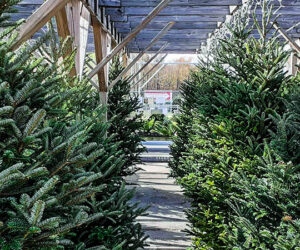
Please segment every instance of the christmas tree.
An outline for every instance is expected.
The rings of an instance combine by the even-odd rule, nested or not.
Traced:
[[[81,101],[73,105],[73,100],[78,99],[78,88],[69,86],[79,83],[77,78],[69,79],[69,70],[72,66],[74,52],[59,64],[60,59],[64,57],[66,42],[62,41],[60,45],[56,42],[50,25],[49,34],[29,44],[25,44],[14,53],[10,49],[16,36],[13,28],[5,29],[0,35],[1,40],[0,47],[0,179],[0,245],[2,249],[51,249],[60,248],[83,249],[90,247],[111,249],[130,246],[143,247],[144,236],[139,225],[134,222],[135,218],[144,211],[129,203],[134,191],[125,190],[121,174],[121,170],[124,164],[124,154],[110,138],[105,136],[109,125],[102,120],[103,108],[78,118],[74,110],[80,109]],[[1,1],[1,20],[7,21],[3,16],[17,1]],[[93,238],[96,223],[106,232],[100,237]],[[80,234],[90,237],[81,238]]]
[[[294,91],[294,79],[287,75],[284,67],[291,52],[284,49],[284,45],[278,40],[274,34],[269,34],[270,20],[272,20],[272,6],[262,1],[263,20],[259,22],[254,15],[255,27],[249,27],[248,22],[240,22],[234,26],[228,26],[229,37],[219,38],[218,45],[212,53],[203,58],[200,62],[190,81],[186,82],[183,87],[183,100],[181,106],[182,113],[178,116],[178,130],[174,140],[175,144],[172,148],[173,159],[170,164],[173,174],[184,189],[185,195],[191,199],[192,208],[187,211],[188,218],[192,225],[188,232],[193,236],[195,249],[223,249],[241,247],[235,249],[242,249],[256,247],[255,233],[244,232],[245,242],[236,236],[241,242],[233,241],[228,243],[228,232],[235,230],[239,232],[246,225],[241,223],[237,227],[233,222],[239,220],[237,213],[239,207],[248,208],[245,212],[249,211],[249,206],[254,203],[258,203],[258,199],[248,199],[249,193],[262,194],[261,186],[266,180],[267,175],[271,184],[263,186],[265,192],[275,181],[275,174],[269,174],[277,165],[276,161],[271,168],[261,164],[261,159],[265,154],[265,144],[278,145],[274,138],[281,140],[281,146],[277,150],[277,154],[286,149],[283,145],[289,140],[289,147],[294,149],[298,145],[296,133],[290,134],[286,137],[283,130],[281,138],[271,132],[279,128],[280,120],[276,121],[276,117],[285,117],[286,108],[284,104],[290,100],[290,93]],[[275,220],[263,220],[262,226],[269,228],[271,234],[277,232],[274,228],[279,224],[284,215],[283,208]],[[270,209],[268,216],[278,212],[278,207],[288,206],[289,203],[278,198]],[[300,193],[296,188],[297,173],[293,172],[290,179],[295,186],[290,191],[295,192],[295,196],[290,195],[291,202]],[[298,202],[294,202],[286,216],[297,214],[296,206]],[[290,228],[279,237],[284,241],[289,232],[297,232]],[[253,219],[259,211],[258,207],[252,210],[249,218]],[[264,241],[260,238],[262,246],[271,246],[276,243]],[[260,38],[256,40],[252,35],[253,29],[258,31]],[[247,186],[250,181],[256,191],[250,192]],[[287,187],[281,190],[282,194],[291,189]],[[244,244],[252,239],[253,245]],[[262,199],[260,205],[269,200]],[[238,208],[233,205],[239,200]],[[274,195],[269,192],[264,197]],[[271,221],[273,227],[266,225]],[[246,181],[240,176],[246,176]]]
[[[125,79],[118,81],[113,87],[109,93],[108,102],[108,116],[111,123],[109,130],[109,134],[116,135],[114,139],[116,142],[120,142],[119,148],[122,149],[126,156],[126,159],[123,171],[123,175],[130,175],[137,171],[136,164],[141,163],[140,154],[144,152],[145,150],[141,143],[143,139],[140,135],[140,133],[143,129],[144,124],[142,118],[141,105],[138,96],[133,96],[130,92],[130,83]],[[118,77],[118,75],[122,72],[123,68],[118,57],[115,57],[111,66],[110,75],[109,77],[111,82]]]

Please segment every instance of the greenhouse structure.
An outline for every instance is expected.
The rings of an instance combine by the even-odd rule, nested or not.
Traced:
[[[202,250],[243,249],[300,250],[300,0],[0,0],[0,250],[36,250],[73,249],[77,250],[196,249]]]

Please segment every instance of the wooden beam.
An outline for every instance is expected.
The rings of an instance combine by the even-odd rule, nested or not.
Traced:
[[[82,78],[86,53],[88,39],[88,35],[90,22],[90,14],[84,5],[80,1],[76,0],[72,0],[68,3],[67,8],[68,12],[67,12],[69,24],[70,33],[74,38],[74,44],[77,50],[76,52],[75,63],[76,71],[80,78]]]
[[[161,65],[161,67],[146,81],[140,88],[141,91],[156,75],[165,67],[166,67],[166,64],[165,64]]]
[[[132,76],[128,79],[129,83],[131,81],[139,75],[153,60],[170,44],[167,43],[165,44],[157,51],[155,55],[154,55],[149,59],[147,63],[146,63]]]
[[[154,9],[148,15],[141,23],[138,27],[131,32],[122,42],[115,47],[107,57],[103,58],[103,60],[96,66],[94,70],[92,70],[88,76],[88,78],[91,78],[102,68],[120,51],[134,38],[135,38],[140,31],[149,23],[150,23],[152,19],[158,15],[168,4],[171,0],[162,0],[160,4]]]
[[[297,62],[298,62],[298,58],[296,53],[291,53],[289,61],[290,61],[290,72],[292,75],[296,75],[298,71]]]
[[[107,34],[108,33],[103,30],[101,25],[93,18],[93,29],[94,37],[95,49],[96,63],[99,63],[107,54]],[[107,91],[108,77],[108,73],[107,66],[98,71],[97,75],[98,75],[99,88],[99,92],[100,102],[103,106],[107,104]]]
[[[125,68],[128,66],[128,57],[126,52],[124,52],[122,56],[122,61],[124,69]]]
[[[59,36],[63,41],[67,39],[70,35],[70,31],[68,26],[68,22],[67,15],[65,7],[64,7],[59,10],[55,16],[57,27],[57,31]],[[70,39],[70,44],[66,45],[68,46],[68,50],[64,53],[64,57],[71,55],[72,51],[72,42]],[[72,77],[76,76],[76,69],[77,68],[73,67],[70,72],[69,76]]]
[[[140,79],[133,85],[137,85],[142,81],[156,68],[168,55],[169,54],[165,54],[150,70]]]
[[[278,24],[274,22],[273,24],[272,22],[273,27],[278,30],[278,31],[281,35],[291,46],[293,48],[298,52],[296,53],[300,53],[300,46],[291,38],[289,36]]]
[[[18,31],[18,35],[12,47],[12,50],[16,50],[21,44],[29,39],[48,22],[50,19],[52,17],[67,4],[69,0],[48,0],[42,4],[17,30]]]
[[[132,61],[119,75],[112,83],[109,87],[110,90],[132,67],[147,51],[158,41],[172,28],[175,23],[176,22],[169,22],[151,41],[146,48],[137,55]]]
[[[65,7],[60,10],[59,10],[55,16],[57,26],[57,30],[59,37],[63,38],[61,39],[66,39],[69,35],[70,37],[70,31],[68,26],[68,22],[67,15]]]
[[[90,4],[90,0],[80,0],[90,13],[91,17],[95,18],[94,19],[94,23],[97,21],[101,26],[104,32],[106,32],[108,36],[110,36],[112,40],[116,41],[116,40],[113,35],[111,31],[107,28],[105,24],[106,24],[106,19],[105,17],[102,21],[102,15],[101,11],[102,11],[97,4],[97,0],[96,1],[96,5],[94,5],[94,7]],[[98,11],[95,11],[96,10]]]

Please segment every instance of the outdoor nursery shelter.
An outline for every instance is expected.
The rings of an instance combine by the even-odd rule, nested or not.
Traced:
[[[300,85],[299,63],[300,47],[300,0],[0,0],[0,248],[4,250],[31,249],[51,250],[58,249],[95,250],[176,249],[266,249],[283,250],[300,249]],[[172,72],[166,65],[171,64],[176,65]],[[182,65],[190,65],[180,71]],[[168,87],[162,86],[169,80]],[[197,57],[196,62],[189,59]]]

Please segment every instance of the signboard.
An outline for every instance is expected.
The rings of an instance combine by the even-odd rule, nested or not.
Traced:
[[[151,99],[153,99],[154,102],[157,103],[163,104],[167,102],[171,102],[172,100],[172,92],[168,91],[145,91],[144,94],[144,98]]]

